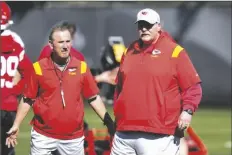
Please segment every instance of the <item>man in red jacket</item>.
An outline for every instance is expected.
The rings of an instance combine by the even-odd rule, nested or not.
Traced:
[[[38,59],[39,60],[40,60],[46,57],[49,57],[51,55],[52,51],[51,47],[49,45],[48,43],[48,45],[44,46],[41,52],[40,51],[40,55]],[[75,31],[76,33],[76,28],[75,24],[65,21],[62,22],[64,26],[65,24],[69,30],[71,34],[72,39],[74,39]],[[72,47],[71,48],[70,55],[75,57],[80,60],[83,61],[85,60],[83,54],[79,51]]]
[[[201,81],[187,53],[184,48],[177,44],[165,33],[161,29],[159,13],[151,9],[144,9],[138,12],[137,17],[138,30],[140,38],[132,43],[128,48],[121,62],[117,78],[117,83],[115,95],[114,112],[116,123],[116,133],[114,137],[111,155],[119,154],[124,155],[128,154],[135,155],[151,155],[162,154],[175,155],[179,154],[179,148],[180,140],[183,136],[183,132],[190,124],[193,114],[198,107],[202,96]]]
[[[52,53],[52,50],[49,44],[45,46],[44,46],[40,53],[40,55],[38,59],[38,61],[44,58],[50,57]],[[84,55],[79,51],[72,47],[71,47],[70,51],[70,55],[81,61],[85,61]],[[65,21],[62,21],[64,22],[60,22],[64,25],[66,25],[67,29],[70,31],[72,39],[74,39],[74,35],[76,31],[76,27],[75,24]],[[84,124],[86,126],[89,124],[85,121]],[[86,144],[86,141],[85,142]]]
[[[10,154],[14,155],[14,149],[12,148],[6,148],[5,143],[7,135],[6,133],[10,128],[13,124],[18,106],[18,98],[20,94],[22,94],[25,84],[30,73],[33,69],[32,63],[29,59],[24,53],[24,49],[19,43],[14,40],[13,36],[9,35],[2,35],[1,33],[1,45],[0,49],[1,55],[1,95],[0,99],[1,121],[1,154],[7,155]],[[16,73],[20,73],[18,74],[16,79]]]
[[[107,112],[103,103],[98,95],[99,91],[94,79],[91,74],[86,62],[78,60],[74,57],[70,57],[70,51],[72,43],[72,38],[67,26],[61,23],[53,27],[49,36],[49,43],[53,51],[50,57],[43,58],[39,61],[34,63],[34,69],[36,71],[32,73],[29,81],[25,90],[23,99],[19,107],[16,118],[12,127],[8,132],[9,136],[7,139],[6,143],[9,147],[17,145],[15,144],[20,124],[29,111],[31,106],[33,107],[34,115],[32,122],[33,127],[31,133],[31,155],[47,155],[57,150],[61,154],[80,155],[84,155],[84,135],[83,126],[84,108],[82,96],[86,98],[94,110],[103,121],[105,125],[106,125],[111,136],[113,136],[114,132],[113,122],[110,116]]]

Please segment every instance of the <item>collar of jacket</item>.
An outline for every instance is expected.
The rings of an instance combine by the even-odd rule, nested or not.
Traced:
[[[66,69],[70,68],[74,68],[78,66],[78,62],[79,62],[76,58],[70,55],[70,59],[67,65]],[[47,57],[47,65],[44,66],[44,69],[48,69],[48,70],[52,69],[53,71],[54,67],[55,64],[54,64],[52,59],[51,56],[49,57]]]
[[[141,39],[138,39],[135,43],[133,47],[135,51],[135,52],[139,52],[150,53],[154,50],[158,43],[166,36],[164,32],[162,31],[158,32],[160,33],[160,35],[156,42],[154,43],[152,43],[148,46],[144,48],[143,45],[143,43]]]

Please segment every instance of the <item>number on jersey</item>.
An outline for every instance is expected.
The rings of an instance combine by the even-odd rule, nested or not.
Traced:
[[[12,80],[16,73],[18,65],[19,65],[19,58],[16,56],[10,56],[7,58],[6,58],[3,56],[1,56],[1,62],[0,60],[1,64],[1,88],[5,88],[3,87],[9,88],[13,88],[13,80]],[[8,80],[11,79],[10,81]]]

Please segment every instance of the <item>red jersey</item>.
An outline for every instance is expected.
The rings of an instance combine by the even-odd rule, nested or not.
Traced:
[[[1,110],[12,111],[16,111],[18,106],[17,95],[20,95],[22,92],[29,73],[33,69],[32,63],[29,59],[24,53],[24,49],[20,44],[15,41],[11,35],[7,36],[1,36],[1,66],[1,95],[0,104],[1,102],[0,108]],[[18,85],[13,85],[13,77],[14,77],[17,70],[20,72],[22,79],[16,84]]]
[[[39,59],[37,60],[40,60],[46,57],[49,57],[51,54],[52,50],[49,45],[46,45],[42,50],[40,53]],[[72,56],[76,57],[78,60],[85,61],[85,59],[82,53],[75,49],[76,48],[71,47],[70,54]]]
[[[83,136],[83,126],[84,106],[82,97],[89,98],[93,96],[98,94],[99,90],[90,71],[85,62],[79,60],[72,56],[66,68],[62,73],[54,64],[51,57],[47,57],[35,63],[34,62],[34,67],[36,75],[32,74],[27,87],[25,91],[24,96],[35,100],[33,105],[33,109],[35,117],[32,121],[33,126],[36,131],[46,136],[59,139],[70,139],[77,138]]]
[[[139,41],[136,41],[129,47],[122,63],[121,63],[117,79],[118,79],[118,85],[117,87],[118,95],[115,100],[114,108],[114,112],[116,119],[118,131],[140,131],[173,135],[176,129],[181,109],[181,91],[195,85],[201,81],[185,50],[180,46],[174,42],[165,34],[161,32],[161,35],[156,43],[144,49]]]

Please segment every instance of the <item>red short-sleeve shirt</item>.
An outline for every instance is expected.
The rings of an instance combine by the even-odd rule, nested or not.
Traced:
[[[87,65],[84,61],[80,61],[76,58],[72,57],[65,71],[61,72],[53,63],[50,57],[41,60],[35,63],[34,64],[35,73],[31,74],[30,80],[27,84],[27,88],[25,92],[24,91],[24,96],[35,100],[33,106],[33,110],[35,115],[34,119],[32,123],[36,131],[40,133],[54,138],[65,139],[70,139],[79,137],[83,136],[83,123],[84,109],[82,96],[89,98],[97,94],[98,94],[99,90],[89,69]],[[62,100],[61,90],[64,92]]]

